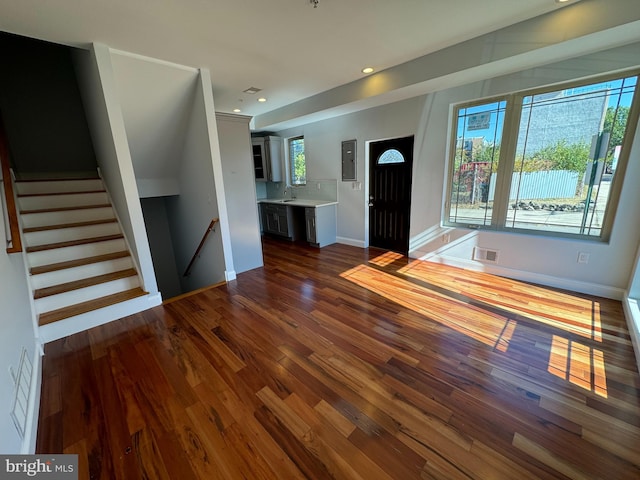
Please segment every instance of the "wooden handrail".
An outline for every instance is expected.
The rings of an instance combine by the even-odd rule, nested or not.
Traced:
[[[195,252],[183,275],[185,277],[189,276],[191,272],[190,272],[193,265],[197,257],[202,249],[205,242],[211,232],[214,228],[215,224],[220,220],[217,218],[212,219],[207,229],[202,238],[202,239]]]
[[[19,225],[10,169],[8,141],[1,115],[0,117],[0,159],[4,189],[6,201],[6,205],[11,237],[11,245],[6,248],[7,253],[17,253],[22,251],[22,244],[19,229]]]

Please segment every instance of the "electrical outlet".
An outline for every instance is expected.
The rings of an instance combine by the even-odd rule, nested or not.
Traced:
[[[584,264],[588,264],[590,256],[590,254],[586,252],[578,252],[577,263]]]

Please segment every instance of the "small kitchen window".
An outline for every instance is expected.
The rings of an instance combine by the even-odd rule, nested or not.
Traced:
[[[306,168],[304,136],[300,136],[288,139],[288,155],[289,169],[290,185],[306,185]]]

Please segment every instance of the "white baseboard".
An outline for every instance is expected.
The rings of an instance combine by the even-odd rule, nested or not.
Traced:
[[[622,301],[627,324],[635,355],[638,370],[640,373],[640,306],[638,300],[630,298],[625,293],[625,297]]]
[[[225,278],[226,282],[229,282],[235,280],[237,277],[237,275],[235,271],[233,270],[231,271],[225,271]]]
[[[36,345],[34,351],[34,355],[31,384],[27,409],[27,419],[25,431],[25,435],[22,441],[21,450],[21,454],[34,454],[36,447],[37,433],[40,408],[40,404],[42,380],[42,352],[40,345]]]
[[[348,245],[361,248],[366,248],[365,246],[365,242],[361,240],[353,239],[345,237],[336,237],[336,242],[342,244]]]
[[[63,320],[39,327],[38,332],[40,341],[43,344],[119,319],[148,309],[162,304],[160,292],[139,297],[94,311],[79,315]]]
[[[623,289],[600,284],[580,281],[520,270],[506,268],[494,265],[484,264],[464,259],[443,256],[435,254],[421,257],[426,261],[478,271],[536,284],[592,295],[618,300],[622,300],[626,293]]]

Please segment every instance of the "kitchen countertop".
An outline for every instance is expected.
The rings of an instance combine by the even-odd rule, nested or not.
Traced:
[[[339,203],[336,201],[322,200],[316,200],[300,198],[293,199],[287,198],[285,199],[262,199],[258,200],[258,203],[265,203],[286,205],[302,207],[322,207],[332,205],[336,205]]]

